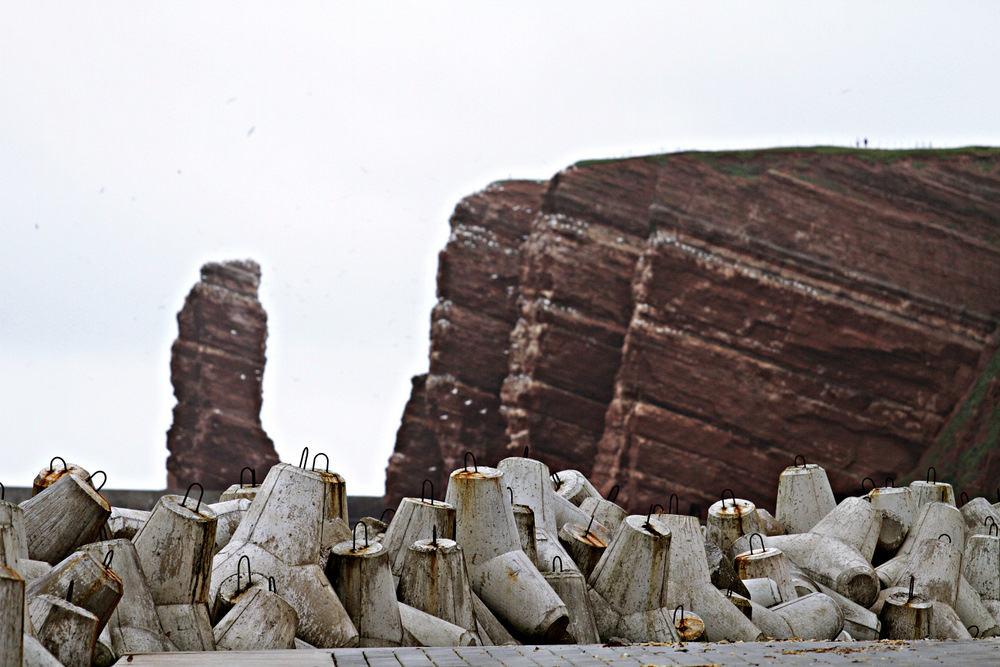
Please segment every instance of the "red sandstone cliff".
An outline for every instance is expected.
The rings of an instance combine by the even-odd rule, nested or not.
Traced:
[[[193,287],[178,315],[179,335],[172,347],[171,379],[178,402],[173,410],[173,423],[167,435],[167,444],[171,454],[167,461],[168,488],[183,488],[196,481],[207,489],[224,489],[239,481],[241,469],[245,466],[256,467],[256,479],[261,480],[279,459],[272,443],[262,428],[259,417],[262,400],[261,386],[265,363],[266,315],[257,297],[261,268],[254,262],[248,260],[205,264],[201,270],[201,281]]]
[[[430,373],[416,380],[387,473],[386,502],[414,493],[424,477],[440,487],[468,449],[488,464],[525,446],[555,469],[577,467],[603,488],[621,485],[621,500],[638,510],[677,492],[684,502],[705,506],[729,486],[739,495],[771,507],[777,475],[798,454],[827,467],[836,492],[856,493],[863,477],[897,477],[939,461],[971,494],[991,487],[1000,470],[997,437],[1000,424],[995,337],[1000,317],[1000,157],[995,149],[903,152],[791,149],[734,153],[681,154],[574,165],[545,184],[503,183],[463,200],[452,219],[452,238],[440,257],[438,305],[432,317]]]

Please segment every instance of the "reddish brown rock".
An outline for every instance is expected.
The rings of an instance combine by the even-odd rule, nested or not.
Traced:
[[[553,177],[532,217],[516,216],[504,192],[484,190],[456,211],[480,238],[522,236],[504,254],[502,294],[487,279],[493,265],[457,233],[442,254],[438,293],[451,296],[435,308],[428,393],[420,417],[434,432],[442,476],[459,464],[466,449],[491,462],[530,444],[532,454],[556,468],[571,467],[587,472],[602,490],[621,485],[620,501],[638,511],[677,492],[684,507],[712,503],[726,487],[764,507],[772,507],[777,474],[799,454],[826,467],[836,493],[857,493],[862,477],[896,477],[936,462],[974,492],[983,492],[1000,473],[1000,360],[995,353],[1000,317],[1000,163],[996,149],[894,152],[823,149],[785,149],[734,153],[694,153],[579,164]],[[477,421],[465,401],[499,410],[500,420]],[[410,412],[408,408],[396,449],[404,451]],[[386,495],[398,493],[390,480]]]
[[[167,461],[167,488],[183,488],[196,481],[207,489],[223,489],[238,481],[243,466],[255,467],[257,480],[263,479],[272,465],[279,461],[272,442],[262,428],[259,416],[262,400],[262,382],[265,363],[266,315],[257,297],[261,268],[254,262],[246,260],[205,264],[201,270],[201,281],[193,287],[178,315],[179,335],[172,347],[171,378],[177,403],[173,411],[174,421],[167,435],[167,444],[171,454]]]

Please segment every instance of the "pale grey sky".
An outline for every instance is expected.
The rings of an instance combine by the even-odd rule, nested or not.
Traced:
[[[461,197],[507,176],[546,179],[575,160],[696,149],[853,143],[862,136],[881,147],[1000,145],[1000,3],[986,2],[697,3],[693,2],[380,2],[245,2],[95,3],[22,1],[6,5],[0,35],[0,482],[24,486],[55,454],[108,474],[108,488],[162,488],[173,397],[169,377],[169,347],[177,332],[175,316],[205,261],[250,257],[262,265],[261,300],[270,317],[262,421],[283,459],[297,461],[301,447],[327,452],[353,494],[379,494],[412,375],[425,371],[437,256],[447,239],[449,213]]]

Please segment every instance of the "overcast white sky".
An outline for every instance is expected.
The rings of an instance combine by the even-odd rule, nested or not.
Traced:
[[[108,488],[162,488],[165,483],[166,436],[174,400],[169,379],[169,348],[177,333],[176,314],[205,261],[252,257],[263,266],[261,294],[270,325],[262,422],[284,460],[297,461],[301,447],[327,452],[353,494],[381,494],[386,464],[413,375],[427,370],[429,315],[434,299],[437,254],[448,238],[448,217],[459,198],[507,176],[544,179],[576,160],[678,150],[825,144],[851,145],[865,135],[877,147],[1000,145],[1000,2],[719,3],[683,2],[104,2],[24,2],[7,3],[0,27],[0,482],[23,487],[55,454],[108,474]]]

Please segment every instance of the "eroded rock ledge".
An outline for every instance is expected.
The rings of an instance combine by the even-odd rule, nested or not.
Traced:
[[[799,454],[826,467],[836,492],[856,494],[864,477],[898,479],[937,462],[939,475],[958,475],[970,494],[990,492],[1000,471],[996,344],[1000,319],[1000,151],[992,149],[893,152],[838,149],[783,149],[734,153],[687,153],[574,165],[545,183],[513,181],[493,185],[459,202],[451,221],[452,236],[440,256],[437,305],[432,315],[429,374],[416,378],[387,471],[386,503],[417,493],[425,477],[442,489],[448,472],[461,465],[466,450],[487,464],[525,447],[554,469],[579,468],[606,491],[618,483],[624,503],[638,512],[676,492],[684,504],[707,506],[738,478],[737,495],[768,508],[777,475]]]

